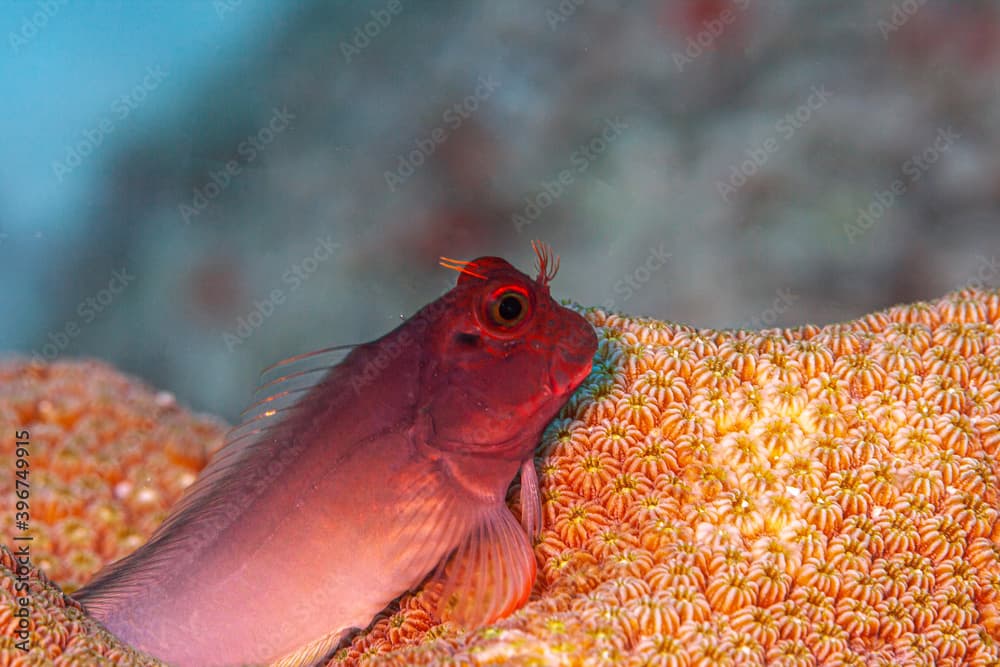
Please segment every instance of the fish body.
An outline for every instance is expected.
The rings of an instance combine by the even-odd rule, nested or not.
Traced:
[[[317,378],[296,391],[283,379],[252,411],[151,539],[134,553],[106,568],[74,596],[119,638],[173,665],[309,664],[324,657],[353,628],[364,627],[394,599],[433,574],[444,583],[443,614],[464,625],[479,625],[511,612],[528,598],[536,570],[528,535],[504,504],[507,489],[519,470],[532,498],[522,498],[528,530],[540,514],[532,456],[543,429],[589,372],[597,338],[587,321],[550,298],[544,265],[534,281],[500,259],[487,257],[468,263],[455,288],[380,339],[353,349],[339,364],[293,375]]]

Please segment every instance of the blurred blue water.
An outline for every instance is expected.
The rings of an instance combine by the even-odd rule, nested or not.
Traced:
[[[17,316],[0,318],[0,350],[36,344],[31,338],[45,318],[47,304],[38,298],[40,286],[58,290],[59,284],[45,283],[48,265],[61,258],[59,250],[85,244],[92,210],[99,202],[98,183],[108,176],[108,161],[122,146],[155,129],[189,104],[189,96],[226,68],[240,62],[267,25],[288,9],[280,3],[233,0],[213,2],[191,0],[97,1],[42,0],[0,3],[0,108],[3,114],[0,150],[0,307]]]

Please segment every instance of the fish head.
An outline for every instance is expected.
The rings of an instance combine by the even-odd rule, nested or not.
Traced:
[[[427,409],[435,433],[431,445],[446,450],[491,454],[505,458],[526,459],[537,443],[542,431],[590,372],[597,345],[595,330],[581,315],[557,303],[551,296],[543,260],[536,280],[529,277],[499,257],[481,257],[465,264],[456,286],[435,303],[442,316],[432,318],[426,340],[436,349],[431,362],[424,370],[422,382],[430,399]]]

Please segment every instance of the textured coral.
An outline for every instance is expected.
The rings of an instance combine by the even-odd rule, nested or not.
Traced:
[[[896,307],[847,324],[758,332],[721,332],[588,311],[601,340],[594,371],[547,432],[538,458],[545,513],[544,531],[536,547],[540,575],[531,601],[514,615],[490,627],[466,633],[435,621],[436,591],[430,588],[405,597],[336,655],[332,664],[486,664],[813,665],[817,664],[930,665],[1000,665],[1000,485],[996,458],[1000,443],[1000,291],[965,290],[935,302]]]
[[[40,571],[32,567],[28,572],[18,571],[18,565],[13,555],[6,547],[0,546],[0,665],[55,665],[59,667],[91,667],[95,665],[109,665],[132,666],[158,664],[147,656],[121,644],[95,621],[87,616],[76,602],[64,596]],[[31,631],[26,641],[30,649],[26,652],[17,646],[21,639],[16,637],[21,619],[15,615],[19,610],[18,597],[24,597],[24,592],[15,588],[15,573],[26,578],[30,602],[27,608]]]
[[[26,429],[30,432],[31,524],[33,563],[68,592],[80,587],[102,564],[120,558],[140,545],[160,522],[186,486],[192,482],[214,448],[219,447],[225,426],[219,421],[194,417],[177,406],[169,393],[158,393],[96,361],[37,364],[22,360],[0,362],[0,431],[9,443],[15,431]],[[13,474],[0,474],[0,523],[6,544],[12,547],[14,486]]]

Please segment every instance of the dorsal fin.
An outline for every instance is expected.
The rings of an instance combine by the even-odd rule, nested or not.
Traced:
[[[313,369],[337,364],[344,353],[358,346],[354,344],[345,344],[319,349],[286,358],[272,364],[261,371],[259,381],[259,388],[268,385],[274,378],[289,374],[294,370]],[[331,362],[331,358],[337,360]]]
[[[299,400],[325,381],[329,374],[356,345],[340,345],[294,356],[271,365],[261,372],[259,383],[254,395],[254,402],[243,412],[240,423],[228,432],[223,446],[177,504],[153,537],[165,530],[189,508],[195,506],[214,490],[215,483],[228,472],[237,461],[242,461],[263,443],[270,443],[298,406]],[[274,371],[282,371],[279,376]]]
[[[327,348],[289,358],[264,369],[252,405],[243,413],[241,422],[228,432],[224,444],[145,544],[137,551],[105,567],[74,596],[94,612],[110,610],[119,599],[141,589],[141,583],[135,576],[152,574],[189,546],[174,538],[183,526],[194,520],[212,515],[226,515],[230,508],[221,506],[227,491],[237,488],[254,467],[241,465],[260,452],[261,465],[267,465],[268,454],[290,435],[289,420],[301,407],[300,400],[326,381],[332,371],[356,345],[346,345]]]
[[[352,344],[329,347],[289,357],[273,364],[261,371],[253,399],[255,404],[279,395],[284,391],[312,387],[319,381],[324,373],[335,366],[352,350],[359,345]]]

